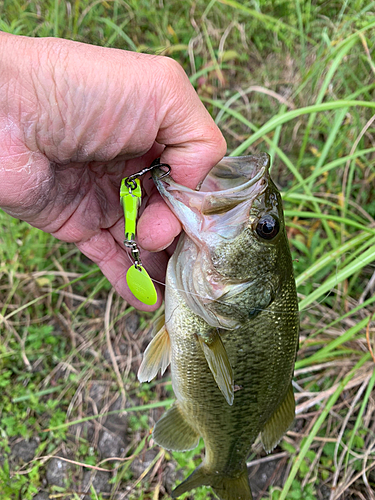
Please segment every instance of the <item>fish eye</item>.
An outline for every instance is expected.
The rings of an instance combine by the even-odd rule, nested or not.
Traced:
[[[259,236],[264,239],[269,240],[273,239],[279,232],[280,227],[279,222],[277,219],[270,215],[266,215],[257,222],[256,231]]]

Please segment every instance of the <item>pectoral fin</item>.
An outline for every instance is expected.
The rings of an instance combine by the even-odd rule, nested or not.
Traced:
[[[184,451],[193,449],[199,444],[199,436],[185,418],[181,410],[176,402],[161,418],[155,425],[153,433],[153,438],[157,444],[168,450],[179,451]]]
[[[140,382],[148,382],[155,378],[160,368],[161,374],[163,374],[170,363],[170,359],[171,349],[169,335],[164,324],[162,327],[160,323],[164,323],[164,316],[159,319],[157,325],[161,327],[144,352],[143,360],[138,372],[138,378]]]
[[[291,383],[285,398],[280,405],[267,422],[261,434],[261,438],[264,449],[268,453],[272,451],[292,424],[295,416],[295,402],[292,385]]]
[[[230,406],[233,404],[234,396],[234,386],[233,373],[227,353],[220,337],[219,333],[215,333],[210,341],[211,342],[205,341],[201,336],[199,339],[203,352],[213,376],[219,388]]]

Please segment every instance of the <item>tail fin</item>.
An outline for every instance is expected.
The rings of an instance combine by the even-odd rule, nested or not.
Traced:
[[[185,481],[184,481],[171,493],[172,498],[176,498],[184,493],[200,486],[211,486],[216,495],[222,500],[252,500],[252,496],[250,488],[246,464],[244,464],[243,468],[239,474],[235,477],[226,476],[212,470],[208,471],[202,463]]]

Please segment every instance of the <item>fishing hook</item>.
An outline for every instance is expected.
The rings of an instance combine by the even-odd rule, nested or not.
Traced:
[[[157,158],[152,162],[150,166],[143,169],[142,170],[131,175],[125,180],[126,187],[130,190],[135,190],[136,186],[135,179],[142,176],[146,173],[153,170],[153,169],[163,167],[167,169],[167,170],[163,172],[163,174],[159,177],[160,179],[170,174],[171,170],[171,168],[169,164],[164,163],[160,163],[160,158]]]

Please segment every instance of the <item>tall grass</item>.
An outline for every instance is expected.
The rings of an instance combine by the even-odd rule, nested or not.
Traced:
[[[266,484],[260,495],[266,499],[317,498],[372,498],[375,481],[374,360],[369,351],[374,350],[375,256],[375,59],[375,2],[264,1],[240,2],[228,0],[186,2],[164,1],[31,1],[26,4],[5,0],[0,5],[0,29],[30,36],[58,36],[135,51],[166,54],[177,59],[185,68],[193,85],[225,134],[232,156],[268,150],[272,156],[272,174],[282,191],[289,236],[292,247],[301,310],[301,339],[295,378],[297,417],[295,426],[280,445],[289,458],[277,486]],[[140,329],[130,334],[127,322],[135,312],[116,297],[106,318],[109,286],[96,269],[73,248],[2,214],[0,256],[1,313],[0,380],[4,398],[0,403],[1,430],[0,447],[7,458],[16,439],[40,435],[40,445],[31,464],[3,466],[0,485],[9,497],[16,494],[29,499],[42,487],[45,459],[64,450],[80,464],[95,468],[100,460],[86,435],[71,442],[70,429],[103,418],[103,413],[89,415],[88,385],[104,381],[112,391],[120,390],[115,368],[120,369],[128,405],[139,418],[133,421],[129,446],[116,465],[102,465],[113,471],[114,480],[111,498],[133,497],[146,499],[167,498],[168,488],[162,478],[171,462],[191,470],[196,464],[202,448],[190,455],[158,455],[148,472],[155,470],[152,480],[139,481],[129,466],[151,446],[147,435],[160,407],[167,405],[172,395],[167,379],[140,388],[134,377],[153,315],[140,315]],[[118,366],[114,367],[105,354],[108,335],[109,331]],[[49,490],[72,499],[70,488]],[[263,463],[264,455],[253,455],[249,464]],[[210,498],[208,491],[197,491],[194,498]]]

